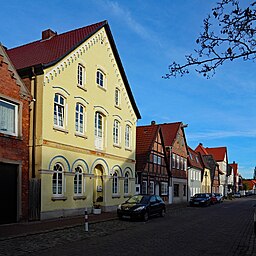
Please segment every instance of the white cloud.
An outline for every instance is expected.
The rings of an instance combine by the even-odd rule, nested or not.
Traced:
[[[216,139],[232,137],[245,137],[250,138],[248,137],[256,138],[256,130],[253,130],[249,131],[215,131],[197,132],[193,133],[187,132],[187,137],[192,141],[200,140],[205,139]]]

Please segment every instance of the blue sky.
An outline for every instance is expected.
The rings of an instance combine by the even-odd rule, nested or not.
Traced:
[[[230,62],[218,69],[216,75],[210,79],[206,79],[192,71],[185,77],[166,80],[161,78],[168,70],[168,65],[173,61],[184,62],[184,55],[192,52],[196,47],[195,40],[202,30],[203,20],[215,5],[215,1],[209,0],[136,0],[123,1],[99,0],[45,1],[12,0],[1,3],[1,12],[2,24],[0,28],[0,42],[10,48],[40,39],[42,30],[49,28],[60,33],[88,25],[103,20],[108,20],[124,67],[142,118],[137,125],[147,125],[153,120],[159,123],[182,121],[187,124],[186,133],[188,145],[194,149],[200,142],[206,147],[212,147],[227,146],[229,162],[236,161],[239,165],[239,171],[244,178],[252,178],[254,168],[256,164],[256,89],[255,80],[256,74],[255,63],[239,61]]]

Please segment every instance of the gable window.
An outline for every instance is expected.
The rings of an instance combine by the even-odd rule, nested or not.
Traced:
[[[180,160],[181,170],[185,169],[184,168],[183,161],[183,157],[180,157]]]
[[[115,106],[118,106],[119,108],[120,104],[120,91],[117,87],[115,90]]]
[[[114,120],[113,133],[113,141],[114,145],[119,145],[120,143],[120,122],[118,120]]]
[[[53,195],[58,196],[62,195],[63,193],[63,168],[61,164],[60,163],[56,163],[54,166],[54,171],[52,181],[52,187]]]
[[[114,194],[118,194],[118,175],[116,171],[113,175],[112,186],[112,193]]]
[[[76,103],[76,107],[75,120],[75,128],[76,132],[83,134],[84,134],[84,110],[85,110],[84,106],[79,103]]]
[[[100,70],[97,70],[96,77],[96,82],[99,86],[104,87],[105,87],[105,77],[104,73]]]
[[[103,149],[103,141],[104,135],[103,137],[104,127],[104,118],[102,114],[98,112],[96,112],[95,115],[95,147],[99,149]]]
[[[82,181],[83,175],[82,168],[79,166],[75,168],[74,184],[74,194],[77,195],[81,195],[82,193]]]
[[[127,194],[129,193],[129,176],[128,172],[125,173],[124,182],[124,193]]]
[[[80,64],[78,64],[77,75],[77,81],[79,86],[83,87],[85,83],[85,70],[84,66],[83,66]]]
[[[166,182],[161,182],[161,195],[168,195],[168,183]]]
[[[177,169],[181,168],[180,167],[180,156],[177,155]]]
[[[18,134],[18,105],[16,105],[6,101],[0,99],[0,132],[3,133],[15,136],[19,135]]]
[[[54,101],[54,125],[60,127],[64,128],[64,113],[65,101],[64,97],[59,94],[55,94]]]
[[[149,193],[152,195],[154,195],[154,182],[152,181],[150,181]]]
[[[125,130],[125,146],[126,148],[130,148],[131,146],[131,127],[128,125],[126,125]]]

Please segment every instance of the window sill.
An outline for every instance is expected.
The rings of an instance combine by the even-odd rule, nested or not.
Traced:
[[[127,148],[126,146],[125,150],[128,151],[132,152],[132,149],[131,148]]]
[[[115,109],[116,108],[120,110],[122,110],[122,109],[119,105],[115,105]]]
[[[54,126],[53,128],[55,131],[59,131],[65,133],[66,135],[69,131],[61,127]]]
[[[106,92],[106,88],[101,86],[97,84],[97,87]]]
[[[113,143],[113,147],[121,149],[122,147],[120,145],[114,144]]]
[[[80,137],[85,139],[89,138],[84,134],[78,133],[76,131],[75,135],[76,137]]]
[[[87,90],[84,86],[78,85],[77,86],[78,88],[86,92],[87,92]]]
[[[78,195],[77,195],[72,197],[74,198],[72,199],[77,200],[84,200],[88,197],[84,196],[80,195],[82,196]]]
[[[18,140],[23,140],[23,138],[21,136],[8,134],[0,132],[0,137],[2,137]]]
[[[67,199],[67,197],[65,196],[54,196],[50,199],[53,201],[61,201],[59,200],[66,201]]]
[[[116,195],[112,195],[112,198],[120,198],[120,195],[118,194],[114,194]]]

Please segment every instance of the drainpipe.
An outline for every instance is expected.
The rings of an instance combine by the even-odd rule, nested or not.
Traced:
[[[37,106],[36,102],[37,92],[37,76],[36,76],[34,67],[32,67],[32,73],[34,77],[33,80],[34,81],[33,86],[34,93],[33,98],[34,102],[33,109],[33,116],[32,133],[32,178],[35,178],[35,166],[36,142],[36,119],[37,115],[36,114]]]

